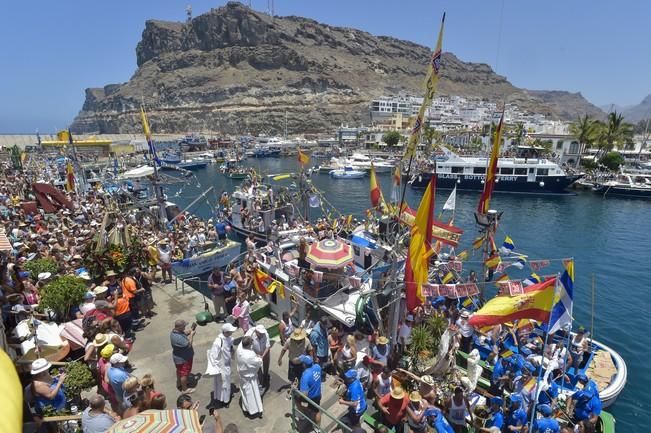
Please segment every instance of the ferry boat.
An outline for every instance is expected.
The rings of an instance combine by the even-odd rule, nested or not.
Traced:
[[[208,140],[204,136],[193,133],[187,135],[181,139],[180,139],[178,143],[181,148],[185,151],[205,150],[208,146]]]
[[[561,194],[576,181],[583,177],[583,174],[568,174],[559,165],[552,161],[540,158],[499,158],[498,163],[498,171],[494,191],[499,192],[538,194]],[[459,190],[476,191],[483,190],[486,177],[487,158],[471,157],[462,157],[448,151],[448,158],[443,161],[436,161],[436,170],[430,169],[411,176],[407,181],[413,189],[422,189],[426,188],[432,174],[436,174],[438,189],[451,189],[455,187]]]

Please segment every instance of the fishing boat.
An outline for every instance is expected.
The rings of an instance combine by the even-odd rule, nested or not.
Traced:
[[[243,237],[253,236],[256,241],[267,241],[271,236],[272,223],[276,222],[281,227],[293,219],[294,209],[292,198],[286,193],[275,193],[270,185],[261,184],[254,187],[250,185],[246,187],[237,187],[230,197],[231,205],[227,210],[226,219],[235,233]]]
[[[631,198],[640,198],[651,199],[651,174],[640,171],[635,173],[622,171],[614,180],[606,181],[602,183],[596,183],[593,187],[594,192],[605,197],[610,196],[615,196]]]
[[[499,192],[537,194],[563,194],[573,183],[582,178],[584,174],[568,174],[555,162],[541,158],[499,158],[494,191]],[[482,191],[486,180],[487,159],[482,157],[461,157],[446,149],[447,159],[430,163],[433,167],[406,178],[413,189],[425,189],[431,176],[436,175],[438,189],[454,189],[472,191]],[[436,164],[435,171],[432,164]]]
[[[172,271],[178,278],[186,278],[205,274],[217,267],[223,268],[235,260],[240,253],[242,244],[228,239],[220,243],[207,244],[200,248],[191,256],[179,261],[172,262]]]
[[[331,170],[329,173],[330,177],[337,179],[360,179],[366,176],[366,172],[353,169],[352,167],[344,167],[346,168]]]
[[[190,133],[192,134],[188,134],[181,139],[180,139],[178,143],[181,148],[185,151],[205,150],[208,145],[208,140],[204,136],[194,133]]]
[[[180,153],[167,152],[163,152],[160,157],[160,159],[161,163],[166,164],[172,165],[180,163],[182,159]]]

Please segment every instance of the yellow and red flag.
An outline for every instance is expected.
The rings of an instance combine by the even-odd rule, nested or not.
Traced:
[[[297,159],[299,163],[302,166],[304,166],[308,164],[310,160],[309,155],[305,153],[299,148],[298,147]]]
[[[485,266],[490,269],[494,269],[495,268],[501,263],[501,259],[498,253],[489,257],[485,260]]]
[[[269,275],[260,269],[256,269],[254,274],[253,283],[254,287],[259,294],[264,295],[270,293],[268,289],[272,282],[273,282],[273,278]]]
[[[413,225],[411,229],[411,238],[405,268],[405,274],[404,279],[405,283],[407,308],[410,311],[422,304],[425,300],[422,289],[423,284],[427,283],[428,279],[429,263],[429,259],[434,252],[431,247],[432,237],[432,226],[434,214],[436,179],[433,175],[418,208]]]
[[[444,27],[445,14],[443,14],[440,29],[436,46],[431,58],[427,73],[426,86],[426,91],[420,109],[411,126],[411,130],[409,138],[403,158],[406,159],[411,158],[415,154],[416,148],[420,140],[421,130],[424,125],[426,109],[430,107],[438,84],[441,64],[442,48],[442,42]]]
[[[463,230],[450,224],[439,221],[432,218],[431,230],[432,234],[432,238],[443,243],[454,247],[458,246]],[[401,213],[400,214],[400,222],[410,227],[414,226],[416,218],[416,212],[405,204]]]
[[[551,278],[543,282],[526,288],[524,293],[516,296],[497,296],[490,300],[469,319],[469,324],[476,328],[500,324],[520,319],[532,319],[541,322],[548,322],[555,295],[555,278]]]
[[[66,185],[65,187],[67,192],[71,192],[74,191],[75,187],[75,178],[72,161],[68,160],[66,168]]]
[[[278,295],[281,299],[285,299],[285,291],[284,284],[281,282],[277,280],[273,280],[267,287],[267,293],[271,294],[277,291]]]
[[[477,212],[480,214],[486,214],[490,207],[490,202],[496,179],[498,168],[498,162],[502,137],[502,133],[504,117],[504,110],[503,108],[500,120],[496,128],[493,139],[493,144],[487,169],[483,192],[482,192],[478,206]]]
[[[375,170],[373,164],[371,164],[370,175],[370,199],[372,206],[376,208],[380,206],[380,205],[384,203],[384,198],[381,190],[377,181]]]

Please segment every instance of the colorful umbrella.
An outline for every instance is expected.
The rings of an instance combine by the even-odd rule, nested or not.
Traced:
[[[201,426],[197,410],[184,410],[176,409],[174,410],[148,410],[123,420],[113,425],[106,433],[180,433],[201,432]]]
[[[317,267],[326,268],[340,268],[353,261],[352,251],[350,245],[340,241],[328,239],[312,244],[305,259]]]

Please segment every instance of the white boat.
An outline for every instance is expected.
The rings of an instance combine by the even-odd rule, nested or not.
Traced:
[[[196,276],[208,273],[217,267],[222,268],[226,266],[237,258],[241,251],[241,243],[228,239],[222,244],[216,244],[211,248],[200,252],[188,258],[178,261],[172,263],[172,272],[178,277],[184,278]]]
[[[394,167],[394,164],[380,159],[372,159],[365,155],[358,153],[354,153],[350,157],[344,158],[331,158],[329,166],[335,169],[339,168],[350,167],[355,170],[367,172],[370,171],[372,164],[375,169],[376,173],[391,173]]]
[[[330,177],[337,179],[359,179],[365,177],[366,173],[365,171],[354,170],[353,168],[349,167],[344,167],[346,168],[331,170],[329,173]]]

